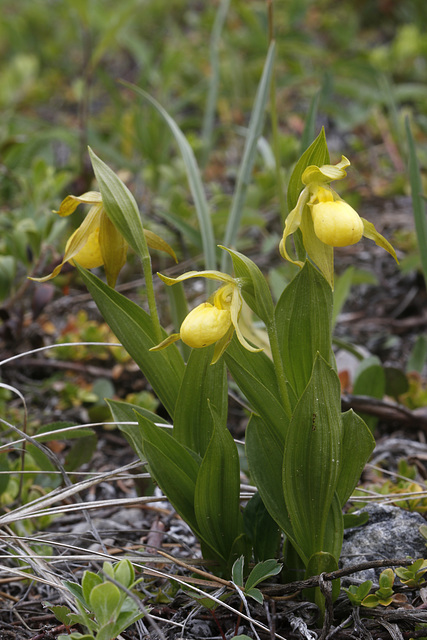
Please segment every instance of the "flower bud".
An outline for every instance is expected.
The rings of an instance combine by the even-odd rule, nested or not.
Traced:
[[[231,315],[229,309],[220,309],[206,302],[201,304],[194,309],[187,315],[182,324],[180,330],[180,338],[184,343],[193,348],[201,348],[213,344],[225,335],[231,325]]]
[[[74,261],[84,268],[90,269],[104,265],[99,239],[100,228],[98,227],[95,231],[89,234],[87,241],[80,251],[72,257],[74,258],[68,261],[74,265]],[[65,252],[66,253],[69,246],[76,232],[67,241]]]
[[[341,247],[357,243],[362,237],[364,228],[362,220],[356,211],[349,205],[345,202],[340,200],[325,201],[310,205],[315,235],[324,243],[333,247]]]

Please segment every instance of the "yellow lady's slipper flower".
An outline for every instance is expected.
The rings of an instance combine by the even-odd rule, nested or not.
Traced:
[[[104,266],[109,286],[114,287],[119,273],[126,261],[128,244],[110,220],[104,208],[100,193],[90,191],[78,197],[71,195],[66,197],[61,204],[59,209],[56,213],[62,217],[72,214],[81,203],[92,205],[83,222],[67,241],[62,262],[47,276],[31,279],[40,282],[44,282],[57,276],[66,262],[73,264],[77,263],[81,266],[88,269]],[[144,233],[148,246],[167,252],[177,261],[174,251],[167,243],[154,233],[144,229]]]
[[[341,161],[335,165],[308,166],[302,174],[302,181],[305,186],[301,192],[295,207],[288,215],[280,246],[280,252],[283,257],[301,267],[303,263],[290,257],[286,248],[286,239],[300,227],[302,233],[304,246],[309,257],[318,267],[333,288],[333,247],[341,247],[355,244],[364,236],[373,240],[379,246],[385,249],[397,260],[395,252],[390,243],[380,234],[376,230],[373,224],[360,217],[358,213],[348,204],[340,198],[338,194],[330,188],[329,183],[334,180],[341,179],[346,176],[345,168],[350,165],[350,161],[342,155]]]
[[[212,363],[216,363],[227,347],[235,330],[239,341],[248,351],[255,352],[263,350],[251,346],[243,336],[239,323],[243,300],[240,291],[238,281],[226,274],[214,270],[198,272],[192,271],[175,278],[171,278],[157,274],[168,286],[195,277],[203,277],[209,279],[218,280],[225,283],[213,296],[212,301],[200,304],[189,313],[181,324],[180,333],[173,334],[149,351],[158,351],[181,339],[184,343],[193,348],[201,348],[216,343]]]

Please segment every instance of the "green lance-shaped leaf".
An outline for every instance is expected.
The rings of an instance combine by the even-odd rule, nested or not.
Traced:
[[[155,392],[171,416],[173,416],[185,365],[176,347],[172,345],[167,351],[149,352],[149,349],[159,343],[150,316],[136,304],[111,288],[90,272],[78,266],[80,273],[87,287],[103,317],[126,350],[135,361],[153,388]],[[168,335],[163,331],[164,339]]]
[[[216,407],[220,415],[220,419],[224,424],[227,418],[228,398],[228,390],[225,364],[223,359],[212,365],[213,344],[211,348],[193,349],[188,360],[179,393],[175,411],[173,435],[179,442],[203,457],[212,435],[214,427],[210,404]]]
[[[282,485],[282,478],[284,447],[284,440],[276,435],[260,417],[252,415],[248,424],[246,432],[246,451],[251,476],[268,511],[273,519],[284,532],[305,563],[308,559],[300,545],[294,533],[284,496]]]
[[[134,197],[127,187],[113,171],[89,148],[89,152],[91,161],[101,194],[103,203],[108,216],[118,230],[127,242],[143,260],[147,255],[147,245],[144,236],[144,231],[138,207]]]
[[[341,504],[337,492],[335,492],[330,509],[329,510],[325,529],[325,533],[323,543],[323,551],[328,553],[334,557],[338,563],[340,556],[343,542],[344,522]]]
[[[299,399],[312,375],[313,364],[318,352],[327,362],[334,363],[334,359],[331,349],[333,294],[331,288],[319,271],[308,261],[284,291],[277,304],[276,311],[276,326],[285,374]]]
[[[214,430],[208,447],[201,463],[197,478],[194,505],[198,528],[211,547],[215,549],[223,557],[225,564],[225,568],[229,563],[234,541],[243,534],[243,519],[240,510],[239,494],[240,488],[240,468],[237,448],[231,435],[215,408],[211,406],[212,413],[214,420]]]
[[[268,327],[272,323],[274,316],[274,307],[271,293],[266,280],[264,276],[256,264],[251,260],[239,252],[222,247],[231,255],[233,263],[236,278],[241,279],[243,285],[242,292],[243,296],[250,307]]]
[[[160,416],[149,410],[134,404],[110,399],[106,399],[114,420],[118,422],[136,422],[135,411],[136,411],[154,423],[161,423],[168,425],[168,421]],[[130,429],[139,431],[139,427],[136,425],[119,425],[119,428],[125,427]],[[125,429],[123,429],[124,433]]]
[[[371,432],[363,420],[351,410],[342,414],[343,432],[340,470],[337,487],[337,492],[342,508],[351,495],[357,484],[363,471],[364,467],[373,451],[375,446],[375,440]]]
[[[340,407],[340,384],[337,374],[319,354],[315,361],[311,378],[297,405],[291,420],[286,441],[283,465],[283,492],[296,539],[307,557],[323,549],[325,530],[328,515],[337,485],[341,461],[342,437],[342,427]]]
[[[288,210],[292,211],[296,205],[299,196],[304,186],[301,179],[303,173],[307,166],[312,165],[321,166],[325,164],[329,164],[329,156],[324,129],[322,128],[321,132],[300,158],[294,169],[289,182],[287,194]]]
[[[194,499],[196,482],[200,464],[196,457],[183,446],[169,433],[165,429],[156,426],[143,416],[136,412],[136,416],[140,429],[140,436],[144,457],[148,462],[152,476],[155,481],[172,504],[179,515],[193,528],[194,532],[198,535],[198,528],[194,510]]]
[[[283,451],[285,436],[289,423],[289,419],[282,406],[273,363],[263,352],[249,353],[234,336],[232,341],[224,355],[225,362],[231,374],[253,409],[269,426],[276,434],[277,440],[282,443]]]

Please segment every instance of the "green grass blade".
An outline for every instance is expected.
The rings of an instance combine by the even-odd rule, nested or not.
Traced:
[[[246,140],[243,156],[238,175],[236,188],[227,225],[223,243],[227,247],[233,247],[235,244],[248,187],[254,162],[258,141],[261,135],[264,121],[265,109],[269,94],[270,81],[274,62],[275,46],[273,41],[269,48],[262,76],[258,88],[253,109],[250,120]],[[221,261],[221,270],[226,272],[231,260],[227,254],[223,254]]]
[[[151,96],[146,92],[138,87],[129,83],[124,82],[123,84],[152,104],[166,122],[174,136],[180,150],[185,166],[190,189],[194,202],[201,232],[206,269],[216,269],[216,247],[212,223],[208,204],[201,179],[199,168],[193,151],[187,139],[175,121],[163,107]]]
[[[416,154],[415,145],[410,126],[409,119],[405,118],[405,125],[408,144],[409,164],[409,176],[411,189],[413,212],[416,232],[424,278],[427,284],[427,218],[423,192],[423,188],[419,166]]]
[[[212,140],[217,99],[219,82],[219,49],[222,31],[228,12],[231,0],[221,0],[216,15],[211,35],[210,44],[210,59],[211,73],[208,93],[202,128],[203,151],[202,166],[206,165],[212,145]]]

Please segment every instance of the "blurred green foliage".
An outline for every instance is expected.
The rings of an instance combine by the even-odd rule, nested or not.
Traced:
[[[152,227],[165,217],[173,229],[180,220],[182,258],[201,250],[190,230],[197,227],[193,206],[190,200],[183,165],[169,131],[155,111],[120,84],[120,80],[130,81],[154,96],[179,124],[199,157],[209,158],[204,177],[213,207],[213,224],[218,238],[223,235],[245,131],[268,45],[268,19],[264,0],[232,0],[218,44],[219,85],[212,145],[216,152],[206,153],[201,135],[211,78],[210,37],[220,2],[202,3],[192,0],[127,0],[119,5],[111,0],[19,1],[3,0],[0,40],[0,300],[14,294],[28,272],[41,260],[47,260],[45,248],[49,246],[53,260],[62,253],[67,222],[50,214],[66,193],[82,193],[93,183],[86,150],[88,143],[110,164],[123,171]],[[357,185],[367,182],[374,193],[401,192],[407,188],[401,176],[405,166],[403,115],[411,115],[421,164],[427,160],[427,90],[424,83],[427,64],[427,42],[422,26],[427,21],[427,9],[423,0],[393,1],[365,0],[361,2],[325,0],[275,0],[274,7],[275,36],[277,41],[276,70],[281,162],[288,168],[297,157],[305,118],[314,95],[319,94],[319,124],[326,124],[328,139],[337,134],[336,154],[344,145],[359,173],[352,176]],[[277,206],[270,151],[266,139],[257,159],[242,222],[245,229],[268,222],[270,209]],[[252,239],[242,233],[242,248],[263,236]]]

